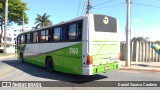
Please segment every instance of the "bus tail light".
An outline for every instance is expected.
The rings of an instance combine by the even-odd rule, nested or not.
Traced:
[[[92,56],[88,56],[87,59],[87,64],[90,65],[91,65],[93,61],[93,57]]]

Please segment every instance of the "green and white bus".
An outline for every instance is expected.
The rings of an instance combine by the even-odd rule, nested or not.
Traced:
[[[69,21],[58,24],[51,26],[23,33],[17,36],[17,54],[19,59],[23,62],[25,62],[44,67],[49,71],[55,70],[56,71],[73,74],[82,75],[93,75],[109,71],[109,70],[118,69],[119,67],[119,56],[120,50],[119,33],[117,19],[114,18],[109,16],[96,14],[89,14],[85,16],[78,17]]]

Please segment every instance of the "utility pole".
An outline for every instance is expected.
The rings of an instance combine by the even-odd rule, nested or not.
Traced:
[[[131,61],[130,58],[131,60],[130,55],[130,41],[131,37],[130,39],[131,33],[131,26],[130,22],[131,10],[130,12],[131,8],[131,0],[126,0],[127,2],[127,14],[126,27],[126,47],[127,45],[126,54],[126,66],[129,67],[131,66]]]
[[[91,12],[91,0],[88,0],[87,7],[87,9],[86,14],[90,14]]]
[[[6,51],[6,46],[7,42],[6,44],[7,38],[7,28],[8,16],[8,0],[6,0],[5,7],[5,19],[4,32],[4,53],[8,53]]]

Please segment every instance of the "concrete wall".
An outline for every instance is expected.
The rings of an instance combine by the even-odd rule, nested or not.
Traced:
[[[160,62],[160,56],[151,48],[151,44],[152,46],[153,42],[143,42],[135,41],[131,41],[131,53],[130,51],[131,55],[131,61],[142,62]],[[120,45],[121,60],[127,60],[125,59],[126,55],[126,44],[125,42],[121,42]],[[159,44],[160,46],[160,43]]]

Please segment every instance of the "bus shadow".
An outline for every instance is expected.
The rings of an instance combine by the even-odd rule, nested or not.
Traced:
[[[54,80],[69,82],[73,83],[80,84],[93,81],[104,79],[109,77],[102,75],[97,75],[87,76],[67,74],[59,72],[49,72],[45,70],[47,69],[40,67],[27,63],[22,63],[18,60],[3,60],[5,61],[0,61],[15,68],[21,71],[23,71],[23,72],[33,76],[42,78],[46,79],[50,79],[51,81]]]

